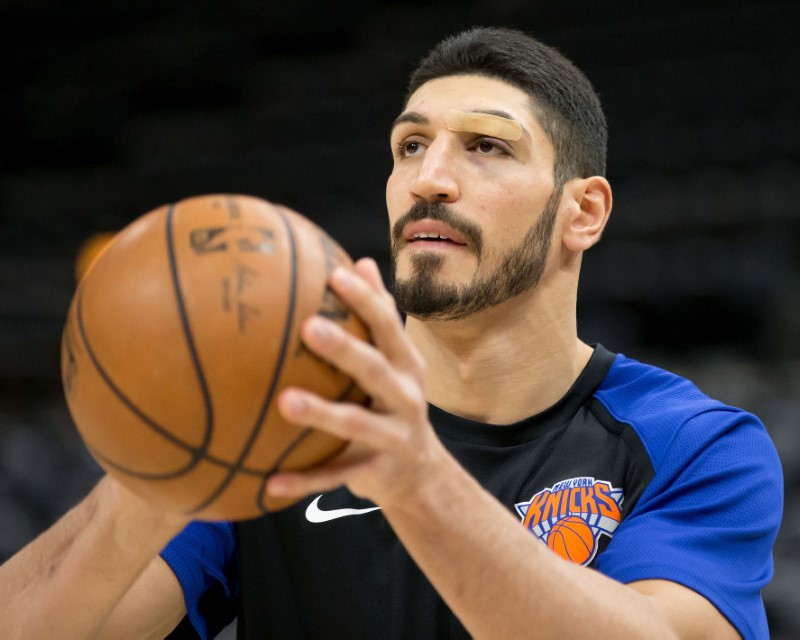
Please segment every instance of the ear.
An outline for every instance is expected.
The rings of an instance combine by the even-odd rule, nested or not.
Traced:
[[[612,206],[612,194],[610,185],[606,179],[600,176],[571,180],[565,186],[565,191],[571,201],[564,222],[562,239],[565,247],[572,251],[578,252],[585,251],[598,242],[609,218]]]

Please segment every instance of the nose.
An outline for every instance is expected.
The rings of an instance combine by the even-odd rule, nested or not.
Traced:
[[[458,199],[460,192],[455,162],[452,151],[445,140],[440,139],[433,141],[426,150],[413,181],[411,185],[411,191],[416,199],[423,199],[429,202],[454,202]]]

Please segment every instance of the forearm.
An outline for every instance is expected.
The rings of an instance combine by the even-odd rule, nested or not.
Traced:
[[[585,637],[589,628],[593,638],[646,638],[674,637],[662,613],[648,597],[599,573],[564,561],[546,548],[449,456],[445,455],[437,466],[436,477],[410,500],[383,510],[385,515],[410,554],[470,633],[477,638],[560,638]]]
[[[165,544],[183,526],[180,520],[142,508],[134,501],[123,501],[119,494],[119,488],[105,478],[84,500],[47,531],[0,567],[0,617],[4,624],[4,638],[68,638],[72,640],[96,637],[110,614],[142,571]]]

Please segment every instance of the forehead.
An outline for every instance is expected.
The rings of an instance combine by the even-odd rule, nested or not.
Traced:
[[[452,109],[467,111],[481,110],[506,112],[525,126],[529,123],[534,123],[538,126],[538,122],[533,112],[531,98],[523,91],[515,86],[498,79],[477,75],[444,76],[431,80],[420,86],[409,98],[405,106],[404,112],[415,112],[431,117],[443,114]]]

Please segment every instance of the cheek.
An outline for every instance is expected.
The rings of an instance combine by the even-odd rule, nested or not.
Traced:
[[[544,175],[532,180],[530,176],[522,176],[504,185],[504,203],[509,210],[524,217],[530,223],[537,219],[544,210],[553,192],[554,186],[551,175]]]
[[[516,248],[533,225],[537,223],[547,203],[552,187],[548,189],[546,185],[541,185],[534,188],[528,179],[515,182],[506,182],[499,190],[492,189],[481,202],[480,225],[483,231],[485,256],[490,264],[502,258],[509,249]]]
[[[388,178],[386,188],[386,202],[390,225],[392,224],[409,208],[411,203],[406,202],[407,196],[401,186],[402,182],[394,171]]]
[[[491,230],[496,238],[515,237],[518,229],[526,228],[536,220],[543,206],[539,204],[540,198],[533,197],[529,185],[513,185],[505,184],[501,188],[484,193],[480,206],[480,224],[487,233]]]

